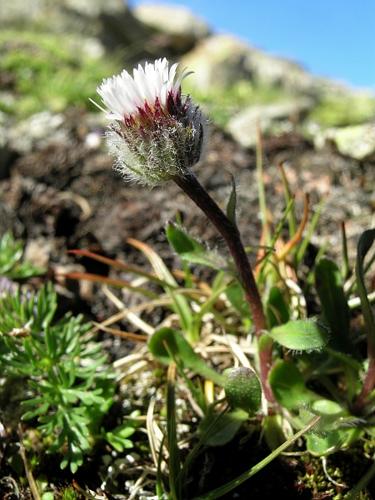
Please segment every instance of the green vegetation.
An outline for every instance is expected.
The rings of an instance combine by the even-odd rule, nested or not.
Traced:
[[[267,87],[263,85],[257,85],[247,81],[240,81],[231,87],[226,89],[213,89],[206,93],[202,93],[199,89],[193,86],[189,86],[189,78],[184,83],[184,92],[194,94],[194,100],[201,105],[205,112],[212,118],[213,122],[220,126],[225,126],[231,117],[245,107],[260,104],[267,104],[279,102],[290,98],[291,94],[282,89],[274,87]]]
[[[21,241],[16,241],[10,233],[5,233],[3,237],[0,240],[0,276],[6,277],[12,279],[29,278],[43,273],[44,271],[23,260],[23,245]]]
[[[163,404],[158,409],[152,404],[148,410],[148,433],[152,449],[160,450],[153,459],[158,471],[156,490],[161,498],[219,498],[251,478],[289,448],[326,461],[327,457],[357,446],[359,442],[371,442],[375,423],[371,414],[374,406],[371,365],[360,354],[367,342],[372,345],[375,328],[370,303],[375,297],[366,293],[366,275],[375,259],[371,252],[375,237],[375,230],[365,231],[359,241],[355,271],[347,257],[345,236],[343,232],[343,260],[340,267],[327,257],[320,255],[308,270],[304,265],[304,257],[319,217],[299,219],[287,179],[283,173],[286,204],[284,213],[279,220],[264,219],[265,246],[257,270],[257,281],[267,313],[267,328],[259,339],[246,337],[253,324],[241,284],[230,259],[219,258],[177,224],[168,223],[166,232],[169,243],[182,260],[183,271],[172,273],[156,252],[146,244],[131,239],[131,244],[143,253],[153,268],[150,272],[85,251],[75,251],[76,254],[106,263],[112,267],[142,277],[142,287],[134,287],[118,278],[113,284],[126,287],[144,298],[144,305],[154,308],[163,300],[164,316],[163,324],[136,324],[150,339],[142,352],[165,368],[164,376],[153,374],[155,385],[162,386]],[[210,448],[226,446],[234,440],[240,431],[260,432],[259,419],[263,420],[262,429],[264,439],[272,451],[262,460],[237,477],[212,489],[189,490],[189,483],[198,456],[208,457]],[[272,346],[272,367],[267,378],[275,401],[267,401],[276,414],[269,416],[262,414],[259,369],[262,354]],[[361,470],[348,486],[355,486],[355,491],[364,489],[374,471]],[[204,283],[194,278],[195,265],[211,267],[211,278]],[[189,445],[183,453],[179,446],[182,422],[189,422]],[[236,198],[232,191],[226,212],[235,220]],[[364,321],[359,327],[352,324],[353,308],[362,313]],[[322,467],[327,490],[340,494]],[[99,276],[81,273],[77,278],[110,283]],[[306,297],[314,297],[314,309],[321,312],[310,317]],[[305,476],[305,488],[315,489],[317,479]],[[221,361],[212,362],[218,346],[226,352]],[[188,402],[181,406],[181,398],[186,390],[191,396],[191,408]],[[280,232],[289,225],[289,234],[286,240],[280,240]],[[163,438],[154,436],[153,424],[162,429]],[[198,426],[190,420],[194,412],[201,416]],[[224,370],[236,362],[243,366],[238,369]],[[291,284],[290,273],[296,277]],[[298,440],[304,435],[304,445]],[[174,329],[162,325],[173,324]],[[305,213],[309,209],[305,200]]]
[[[89,334],[90,325],[83,322],[83,318],[68,315],[60,320],[56,320],[57,298],[51,286],[42,289],[37,295],[33,294],[26,297],[19,292],[15,295],[7,295],[0,300],[0,366],[2,373],[6,370],[8,383],[14,383],[15,379],[23,379],[26,383],[22,406],[24,410],[23,420],[33,420],[37,423],[36,428],[46,439],[48,451],[63,453],[62,469],[69,465],[73,473],[83,462],[83,454],[89,452],[92,447],[101,419],[111,406],[114,388],[110,372],[104,368],[106,358],[99,343],[94,342]]]
[[[114,448],[121,451],[133,446],[129,438],[134,432],[134,426],[122,424],[106,433],[100,426],[103,417],[112,406],[115,388],[113,371],[107,361],[107,356],[91,331],[91,325],[83,320],[83,316],[73,316],[69,313],[57,319],[57,296],[52,285],[48,284],[37,293],[20,290],[0,293],[0,371],[2,378],[1,393],[6,393],[17,387],[20,392],[15,398],[21,402],[22,420],[36,431],[43,443],[43,449],[48,453],[62,455],[61,468],[69,467],[73,473],[83,464],[84,454],[88,454],[99,439],[105,440]],[[23,251],[22,245],[8,233],[0,239],[0,277],[23,278],[42,272],[21,259]],[[33,441],[25,439],[24,445],[33,450]],[[12,425],[16,430],[18,422],[12,414]]]
[[[95,111],[88,99],[95,95],[96,86],[105,77],[119,70],[120,65],[116,63],[116,57],[109,59],[103,56],[99,57],[90,56],[79,38],[71,35],[64,35],[26,31],[3,30],[0,34],[0,80],[4,91],[14,92],[15,97],[9,98],[0,93],[0,110],[20,117],[48,109],[58,112],[65,110],[68,106],[75,105]]]
[[[323,99],[313,110],[310,115],[310,118],[319,124],[325,127],[334,127],[354,125],[362,123],[373,119],[375,115],[375,98],[365,95],[361,96],[359,95],[351,97],[346,95],[344,96],[329,96]]]
[[[193,94],[195,100],[199,103],[214,123],[220,126],[225,126],[231,117],[246,107],[257,105],[277,103],[295,98],[293,94],[281,88],[256,84],[249,81],[240,81],[229,88],[221,89],[212,89],[208,92],[203,92],[189,83],[189,78],[184,84],[185,93]],[[336,127],[359,124],[373,119],[375,115],[375,98],[369,95],[328,95],[320,99],[307,117],[323,127]]]
[[[286,450],[322,458],[323,472],[318,466],[315,474],[299,474],[305,488],[339,494],[338,485],[331,480],[324,464],[328,457],[349,449],[360,449],[360,442],[372,446],[375,423],[373,417],[372,352],[375,330],[371,304],[375,296],[366,292],[366,277],[375,258],[372,252],[375,230],[365,230],[359,241],[355,270],[347,258],[344,232],[342,266],[320,255],[306,272],[303,262],[310,238],[317,224],[317,217],[299,219],[287,179],[283,174],[286,208],[279,220],[264,219],[265,246],[257,268],[257,282],[265,305],[267,328],[258,339],[247,336],[253,323],[241,283],[230,259],[218,257],[177,224],[169,223],[166,230],[168,242],[182,260],[182,270],[172,272],[152,248],[136,239],[128,241],[148,259],[152,272],[84,250],[76,250],[74,254],[101,262],[142,279],[142,284],[85,273],[71,273],[67,278],[93,281],[127,289],[141,298],[140,311],[163,307],[162,321],[151,324],[130,312],[129,319],[138,330],[133,333],[97,325],[110,333],[141,341],[141,347],[122,359],[120,372],[128,403],[128,415],[111,428],[103,428],[103,419],[113,405],[115,389],[114,370],[89,325],[79,316],[66,315],[59,319],[57,315],[57,297],[51,285],[44,286],[38,293],[22,292],[4,294],[0,300],[0,367],[4,377],[3,392],[10,386],[18,387],[24,432],[23,444],[35,467],[42,453],[59,454],[62,468],[69,466],[73,474],[81,467],[98,442],[106,443],[118,456],[124,456],[130,447],[156,471],[152,489],[159,497],[177,500],[184,498],[217,499],[240,486],[269,465]],[[234,472],[208,488],[203,477],[199,485],[192,481],[198,460],[207,460],[213,447],[219,455],[220,449],[246,434],[249,440],[254,433],[262,435],[270,450],[256,463],[241,464],[241,473]],[[275,414],[264,415],[261,396],[264,380],[259,369],[262,354],[272,348],[272,366],[267,379],[273,399],[266,401]],[[356,494],[365,488],[375,471],[361,469],[348,485]],[[196,265],[211,268],[210,278],[203,282],[193,277]],[[236,197],[234,184],[227,208],[228,215],[236,221]],[[7,261],[10,236],[0,246],[0,261]],[[321,313],[310,317],[305,297],[315,297],[314,308]],[[143,422],[148,444],[134,431]],[[364,320],[353,327],[353,308]],[[147,398],[150,383],[154,387],[157,397]],[[280,240],[281,231],[289,226],[287,240]],[[367,341],[370,347],[368,360],[362,356]],[[340,468],[333,477],[347,481]],[[291,286],[290,274],[296,277]]]
[[[116,481],[114,476],[133,470],[136,484],[160,499],[218,499],[248,481],[251,492],[251,478],[288,451],[296,454],[299,469],[295,476],[310,493],[342,498],[342,492],[363,495],[375,469],[360,462],[364,454],[370,463],[374,453],[375,417],[375,342],[374,293],[368,293],[374,255],[375,229],[364,231],[358,242],[356,262],[349,261],[344,224],[342,231],[342,262],[333,262],[327,249],[320,249],[316,257],[309,255],[310,241],[317,228],[320,208],[313,215],[306,195],[303,215],[299,212],[284,169],[280,168],[284,212],[276,216],[268,209],[262,167],[262,151],[257,151],[258,194],[261,201],[262,243],[253,257],[255,277],[265,315],[265,328],[257,333],[244,283],[231,259],[194,238],[179,220],[166,225],[166,240],[182,265],[172,270],[153,248],[135,239],[128,241],[147,265],[138,267],[85,250],[72,251],[76,256],[106,264],[112,274],[108,276],[78,272],[66,274],[65,279],[95,282],[94,294],[104,285],[106,296],[120,312],[93,326],[81,315],[65,314],[55,289],[39,269],[24,260],[23,245],[7,233],[0,240],[0,279],[7,285],[0,289],[0,400],[6,403],[1,415],[7,442],[21,444],[26,457],[17,469],[18,448],[7,447],[1,462],[8,470],[17,471],[23,485],[34,474],[42,500],[57,498],[73,499],[92,495],[87,483],[73,482],[85,468],[96,467],[93,482],[110,485],[109,496],[123,495],[127,480]],[[16,97],[13,102],[0,93],[0,109],[18,119],[47,108],[57,112],[76,105],[94,111],[89,102],[100,79],[120,70],[115,61],[88,55],[77,39],[44,33],[3,31],[0,35],[0,80]],[[286,91],[241,82],[226,90],[214,89],[205,95],[190,87],[190,91],[217,124],[224,126],[232,115],[249,105],[280,102],[291,97]],[[368,97],[336,97],[325,97],[308,117],[325,127],[359,123],[375,116],[375,100]],[[112,363],[97,332],[128,340],[126,355]],[[58,460],[67,483],[55,488],[45,479],[47,457]],[[234,181],[225,214],[236,229],[237,195]],[[247,442],[246,461],[239,463],[237,452]],[[111,286],[127,293],[127,302],[110,290]],[[348,451],[353,464],[362,463],[358,470],[342,458]],[[208,479],[212,463],[215,468],[215,485]],[[267,352],[270,356],[266,374],[261,370]],[[216,458],[226,454],[232,445],[224,466]]]

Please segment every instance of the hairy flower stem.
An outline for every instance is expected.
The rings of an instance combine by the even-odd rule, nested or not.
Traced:
[[[256,335],[259,339],[266,327],[266,320],[260,296],[251,267],[240,236],[237,226],[232,222],[228,218],[199,182],[193,173],[189,172],[182,176],[176,176],[173,180],[192,200],[205,214],[215,227],[224,239],[229,249],[235,263],[238,273],[240,281],[245,291],[245,297],[251,309]],[[272,344],[269,344],[267,348],[261,350],[259,355],[260,371],[260,377],[264,393],[266,398],[270,404],[274,402],[273,394],[268,382],[268,376],[272,362]]]

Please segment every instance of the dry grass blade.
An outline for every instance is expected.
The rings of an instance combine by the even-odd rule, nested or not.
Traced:
[[[140,342],[144,343],[147,342],[149,337],[146,335],[139,334],[132,332],[128,332],[117,329],[104,326],[99,323],[94,322],[93,324],[97,327],[97,329],[118,337],[136,342]]]
[[[137,352],[129,354],[113,362],[113,367],[116,369],[122,369],[126,371],[126,367],[129,365],[134,365],[145,358],[147,351],[142,350]]]
[[[152,335],[154,333],[155,329],[150,325],[137,316],[136,314],[128,311],[126,315],[125,314],[126,319],[142,331],[148,335]],[[123,303],[107,288],[103,288],[104,293],[114,304],[119,310],[124,310],[125,308]]]
[[[178,313],[182,328],[186,331],[187,335],[193,340],[196,331],[192,332],[192,317],[189,303],[183,294],[178,293],[174,290],[178,285],[175,279],[163,261],[159,256],[151,247],[140,241],[132,238],[131,238],[127,240],[127,242],[142,252],[146,256],[154,270],[155,274],[161,279],[168,283],[168,285],[165,290],[171,298],[176,312]],[[172,284],[172,288],[168,286]]]
[[[142,270],[139,266],[129,265],[119,260],[106,257],[87,250],[74,249],[68,251],[68,253],[84,257],[87,257],[97,261],[105,264],[111,267],[140,276],[147,278],[147,279],[160,285],[161,286],[165,286],[169,284],[154,275]]]
[[[34,500],[41,500],[41,497],[39,493],[38,488],[27,460],[26,453],[23,443],[23,434],[21,425],[18,426],[19,442],[19,451],[21,456],[25,471],[26,476],[30,489],[32,496]]]
[[[66,279],[79,280],[84,280],[94,282],[99,284],[103,284],[113,286],[119,288],[126,288],[136,293],[139,293],[147,297],[154,299],[158,298],[158,294],[144,288],[134,286],[129,282],[125,280],[121,279],[111,278],[104,276],[90,273],[78,272],[70,272],[66,273],[57,274],[57,277],[61,276]]]
[[[159,459],[158,458],[158,453],[161,447],[164,437],[162,432],[157,424],[154,419],[155,399],[151,399],[148,408],[146,422],[147,433],[149,441],[152,458],[156,468],[158,468]]]
[[[226,336],[227,343],[233,355],[238,361],[240,365],[248,368],[252,368],[248,359],[246,355],[243,351],[238,343],[233,340],[228,336]]]
[[[277,260],[284,260],[293,248],[301,241],[303,234],[305,228],[308,220],[309,212],[309,195],[305,193],[304,200],[304,206],[302,219],[299,226],[296,231],[294,235],[283,247],[280,251],[276,253]]]
[[[166,282],[168,286],[177,286],[177,282],[175,280],[173,276],[157,253],[148,245],[140,241],[133,238],[128,238],[127,242],[134,247],[142,252],[146,256],[153,268],[158,278]]]

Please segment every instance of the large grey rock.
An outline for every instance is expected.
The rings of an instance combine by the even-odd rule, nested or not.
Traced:
[[[187,8],[183,6],[149,3],[138,5],[134,10],[134,15],[142,23],[167,37],[167,44],[175,49],[176,52],[184,52],[191,49],[199,40],[207,36],[210,30],[206,22],[195,15]]]
[[[232,85],[242,79],[251,78],[251,72],[247,62],[248,61],[249,49],[248,45],[232,35],[213,35],[203,40],[191,51],[182,58],[182,65],[187,67],[194,72],[194,84],[200,91],[204,92],[209,91],[213,88],[224,88]]]
[[[255,49],[250,49],[248,55],[247,64],[250,69],[253,79],[259,83],[269,86],[276,86],[306,94],[315,95],[319,92],[319,79],[309,73],[297,63],[284,58],[274,56]]]
[[[296,62],[269,54],[251,46],[235,36],[224,34],[215,34],[199,42],[196,47],[183,57],[182,64],[195,72],[194,78],[196,87],[203,92],[208,91],[213,88],[227,88],[242,79],[268,87],[278,87],[293,92],[317,98],[328,93],[345,93],[350,92],[346,87],[333,81],[312,75]]]
[[[315,140],[315,144],[318,149],[332,143],[341,154],[360,161],[367,160],[375,160],[375,122],[369,123],[345,127],[328,129],[316,135]]]
[[[305,97],[299,97],[294,100],[271,104],[251,106],[233,117],[227,124],[227,130],[238,143],[245,147],[250,148],[256,146],[257,128],[259,126],[263,134],[267,135],[272,133],[285,132],[290,130],[293,122],[299,121],[302,116],[311,109],[314,104],[312,99]]]
[[[144,26],[135,19],[124,0],[26,0],[0,0],[0,28],[24,28],[32,26],[39,29],[61,33],[78,33],[91,37],[99,37],[105,45],[110,47],[132,43],[142,40],[146,32]]]

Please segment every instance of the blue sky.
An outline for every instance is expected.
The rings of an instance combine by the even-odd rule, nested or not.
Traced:
[[[348,83],[354,86],[367,87],[375,90],[375,0],[228,0],[170,0],[163,3],[179,4],[187,6],[197,14],[206,19],[215,31],[233,33],[264,50],[293,59],[301,63],[308,69],[318,75],[331,77]],[[149,2],[133,0],[132,5]]]

